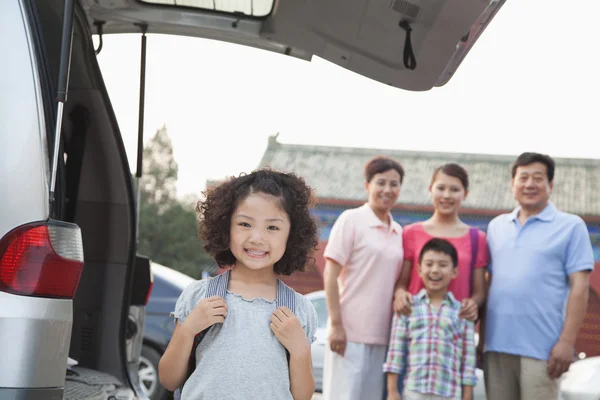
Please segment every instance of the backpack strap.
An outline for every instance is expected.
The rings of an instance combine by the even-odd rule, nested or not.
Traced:
[[[296,314],[296,298],[294,290],[288,286],[279,279],[278,278],[277,289],[276,302],[279,307],[283,306],[289,308],[292,312],[292,313]]]
[[[220,296],[225,298],[230,274],[229,269],[228,271],[209,279],[205,296],[204,298],[215,296]],[[174,392],[174,400],[180,400],[183,387],[195,369],[196,365],[196,351],[198,346],[206,334],[211,328],[210,327],[195,335],[188,364],[188,373],[181,387]]]
[[[295,314],[296,312],[296,299],[294,290],[278,279],[277,284],[276,302],[279,307],[284,306],[288,308]],[[230,269],[222,274],[210,279],[207,288],[205,298],[215,296],[226,297],[227,288],[230,275]],[[180,400],[184,384],[189,378],[195,369],[196,365],[196,349],[210,328],[209,327],[195,336],[189,361],[188,368],[188,374],[182,386],[174,392],[174,400]],[[289,364],[289,353],[286,348],[286,354]]]
[[[473,281],[473,277],[476,265],[478,253],[479,231],[476,227],[471,227],[469,231],[471,248],[471,257],[470,290],[472,294]]]

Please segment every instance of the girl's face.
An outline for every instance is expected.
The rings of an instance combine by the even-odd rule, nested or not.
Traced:
[[[368,204],[374,209],[388,212],[393,207],[399,196],[401,187],[400,178],[400,174],[394,169],[390,169],[390,170],[380,173],[374,175],[370,181],[365,184],[368,195]]]
[[[430,188],[434,208],[438,213],[445,214],[457,214],[461,206],[467,195],[467,193],[460,179],[447,175],[442,172],[438,172]]]
[[[280,199],[264,193],[258,193],[250,195],[239,204],[232,216],[230,230],[230,249],[237,261],[236,265],[242,264],[249,269],[257,270],[267,268],[273,268],[274,264],[281,259],[285,252],[290,229],[290,221],[287,213],[280,208]]]

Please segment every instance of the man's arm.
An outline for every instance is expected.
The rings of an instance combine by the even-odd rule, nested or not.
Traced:
[[[587,311],[590,284],[589,279],[590,271],[587,270],[573,273],[569,277],[569,281],[570,293],[568,298],[566,320],[559,340],[565,341],[574,345],[583,322]]]
[[[548,374],[552,379],[556,379],[569,369],[570,364],[573,362],[575,353],[575,343],[586,313],[589,294],[589,278],[590,270],[573,272],[569,277],[569,282],[570,292],[567,304],[567,314],[561,335],[552,350],[548,362]]]

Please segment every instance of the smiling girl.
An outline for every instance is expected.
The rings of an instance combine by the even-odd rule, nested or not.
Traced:
[[[317,228],[309,210],[313,197],[311,190],[302,179],[294,175],[263,169],[230,180],[211,190],[197,208],[201,216],[200,236],[205,242],[205,249],[213,256],[220,267],[234,267],[217,277],[194,282],[183,291],[175,306],[176,327],[170,343],[159,364],[160,381],[165,388],[174,391],[184,384],[181,394],[182,400],[238,400],[308,400],[312,397],[315,385],[312,373],[311,348],[317,325],[317,314],[310,301],[281,282],[277,277],[303,270],[317,244]],[[200,332],[206,332],[193,354],[195,362],[189,366],[195,339]],[[213,294],[214,287],[221,288],[223,296]],[[295,313],[281,304],[295,304]]]

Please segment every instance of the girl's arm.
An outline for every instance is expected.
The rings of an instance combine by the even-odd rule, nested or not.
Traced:
[[[313,396],[315,388],[315,383],[312,368],[312,360],[310,347],[306,341],[306,348],[303,350],[293,352],[295,353],[290,352],[290,360],[289,364],[290,372],[290,389],[294,400],[310,400]]]
[[[159,363],[159,378],[162,385],[168,390],[173,391],[182,386],[186,379],[188,374],[189,360],[193,346],[194,336],[216,323],[223,323],[227,313],[227,305],[224,299],[218,296],[213,296],[201,300],[192,310],[182,323],[176,322],[175,330],[168,346]]]
[[[160,360],[158,368],[159,376],[161,385],[171,392],[181,387],[188,375],[189,359],[191,354],[194,337],[193,333],[186,329],[178,322],[176,322],[175,330],[166,350]]]
[[[297,316],[288,307],[278,307],[271,317],[271,322],[270,327],[273,332],[282,345],[286,348],[290,355],[289,364],[290,390],[294,400],[310,400],[314,395],[315,385],[312,368],[311,348],[305,332]],[[313,309],[314,316],[316,321],[316,313]]]

